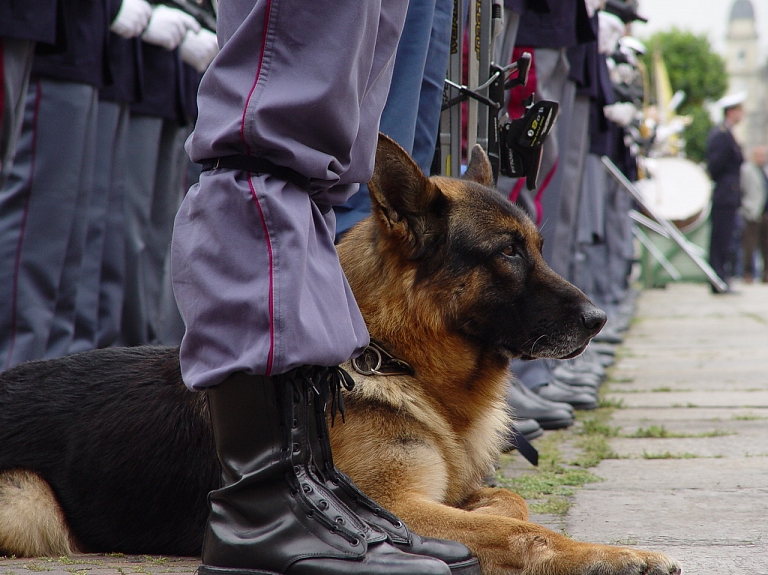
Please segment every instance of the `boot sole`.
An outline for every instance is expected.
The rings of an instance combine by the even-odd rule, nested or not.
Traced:
[[[533,440],[542,436],[544,432],[544,428],[540,426],[540,428],[534,432],[528,433],[529,434],[524,434],[525,439],[529,441]]]
[[[575,423],[575,419],[570,419],[548,420],[537,420],[542,430],[553,430],[566,428],[571,426]]]
[[[195,573],[198,575],[283,575],[276,572],[257,569],[231,568],[216,567],[204,565],[200,565]]]

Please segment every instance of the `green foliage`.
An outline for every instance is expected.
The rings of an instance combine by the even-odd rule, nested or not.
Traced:
[[[569,430],[547,432],[541,439],[536,440],[536,446],[539,451],[539,466],[514,477],[506,476],[502,468],[496,476],[496,481],[499,486],[512,490],[528,501],[530,510],[535,513],[542,513],[563,516],[571,506],[571,496],[575,493],[575,489],[585,484],[602,481],[602,479],[581,467],[564,462],[560,447],[564,443],[568,443],[568,439],[573,433]],[[502,454],[501,461],[503,469],[507,456]]]
[[[577,431],[579,437],[575,444],[580,448],[581,452],[570,464],[584,468],[596,467],[604,459],[614,459],[619,456],[611,449],[608,439],[619,436],[620,428],[610,425],[612,409],[605,409],[601,408],[590,412],[585,415],[580,414],[581,429]]]
[[[532,473],[528,473],[512,478],[508,478],[501,475],[496,476],[499,485],[515,492],[528,501],[530,510],[536,513],[545,513],[563,516],[569,509],[571,505],[570,497],[575,493],[574,488],[590,483],[602,481],[599,477],[583,469],[568,468],[551,461],[545,462],[545,466]]]
[[[728,86],[728,79],[724,58],[713,52],[706,36],[672,28],[672,30],[656,33],[646,41],[647,52],[643,59],[650,73],[653,69],[653,54],[657,49],[661,54],[667,69],[672,91],[682,90],[687,96],[677,111],[679,115],[688,115],[692,117],[692,121],[682,135],[686,142],[685,153],[692,161],[703,162],[705,158],[706,138],[713,125],[704,103],[716,101],[726,93]]]
[[[767,418],[756,414],[749,413],[742,415],[735,415],[731,418],[735,420],[745,421],[760,420]]]
[[[689,113],[693,108],[702,106],[706,101],[715,101],[724,95],[728,86],[728,80],[724,58],[712,51],[708,40],[705,35],[696,35],[690,32],[673,28],[668,31],[656,33],[646,42],[647,52],[644,57],[644,62],[650,72],[653,68],[652,62],[654,50],[659,50],[665,63],[673,91],[681,90],[685,92],[686,98],[678,111],[682,115]]]
[[[636,438],[697,438],[718,437],[730,435],[731,433],[727,431],[717,429],[696,434],[671,432],[663,426],[652,425],[647,428],[640,428],[634,433],[625,435],[625,437]]]
[[[570,464],[584,468],[596,467],[603,459],[619,459],[618,454],[611,448],[607,437],[600,435],[589,435],[579,439],[576,444],[582,451],[580,455],[573,460]]]
[[[581,429],[578,431],[579,435],[600,435],[608,438],[615,437],[619,435],[620,428],[615,426],[610,425],[610,410],[600,410],[608,414],[608,417],[599,411],[593,415],[585,416],[583,420]]]
[[[642,459],[689,459],[698,458],[699,456],[691,453],[673,454],[667,451],[660,453],[649,453],[644,451],[642,455]]]
[[[574,469],[556,465],[540,471],[536,474],[527,474],[504,480],[504,486],[512,490],[526,499],[539,499],[549,495],[557,495],[568,496],[573,494],[573,488],[589,483],[603,481],[598,477],[583,469]]]
[[[688,125],[683,133],[683,137],[685,140],[685,153],[688,158],[695,162],[705,162],[706,156],[706,140],[709,133],[713,126],[713,123],[707,110],[702,106],[695,106],[688,113],[692,118],[692,122]]]

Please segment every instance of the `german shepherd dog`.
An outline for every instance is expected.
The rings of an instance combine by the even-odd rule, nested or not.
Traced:
[[[576,541],[529,521],[525,500],[507,489],[485,488],[483,480],[495,462],[510,423],[505,401],[510,358],[569,358],[578,355],[605,323],[605,316],[582,292],[550,270],[541,257],[541,237],[527,216],[493,189],[490,166],[481,148],[474,149],[464,178],[425,177],[403,149],[382,135],[371,182],[372,215],[349,232],[337,250],[376,347],[347,367],[357,384],[345,394],[346,420],[330,426],[335,464],[374,499],[400,517],[418,534],[461,541],[478,557],[484,574],[575,575],[667,575],[681,572],[676,561],[660,553]],[[177,349],[154,347],[104,349],[15,367],[0,376],[0,552],[20,556],[59,555],[76,552],[121,552],[129,554],[199,555],[207,514],[206,493],[218,487],[220,471],[212,439],[205,394],[189,392],[181,381]]]

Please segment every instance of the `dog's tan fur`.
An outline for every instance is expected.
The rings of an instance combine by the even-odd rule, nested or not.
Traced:
[[[0,525],[4,525],[0,532],[0,550],[10,555],[27,556],[68,556],[78,551],[57,500],[49,485],[36,474],[21,469],[0,474]]]

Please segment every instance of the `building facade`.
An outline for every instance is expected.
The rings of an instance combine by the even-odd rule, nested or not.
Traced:
[[[768,63],[760,57],[759,42],[756,25],[754,8],[750,0],[735,0],[731,7],[726,38],[726,69],[729,76],[729,93],[745,91],[747,96],[744,106],[745,115],[743,121],[735,128],[735,137],[745,147],[745,151],[756,145],[768,144]]]

